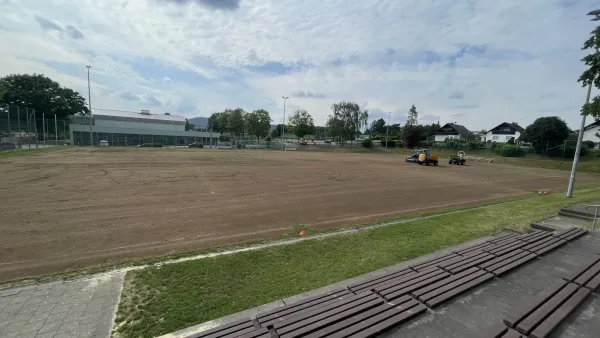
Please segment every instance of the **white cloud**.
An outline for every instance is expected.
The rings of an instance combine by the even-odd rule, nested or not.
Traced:
[[[274,121],[280,121],[283,111],[282,95],[292,96],[287,105],[289,109],[305,108],[313,114],[317,123],[322,123],[329,112],[330,103],[341,100],[353,100],[373,110],[374,115],[392,111],[394,121],[402,121],[411,104],[415,104],[423,116],[439,117],[442,122],[457,120],[471,129],[482,129],[506,120],[527,124],[542,115],[560,115],[575,129],[578,124],[578,112],[586,92],[575,81],[583,69],[580,47],[593,27],[584,14],[598,5],[592,1],[537,0],[525,1],[461,0],[457,1],[377,0],[354,1],[334,0],[249,0],[220,2],[211,0],[82,0],[6,1],[0,2],[1,23],[0,38],[5,47],[0,55],[0,76],[12,73],[43,73],[87,96],[87,76],[85,65],[92,65],[92,101],[95,107],[136,110],[146,108],[191,116],[206,115],[226,107],[266,108],[272,112]]]

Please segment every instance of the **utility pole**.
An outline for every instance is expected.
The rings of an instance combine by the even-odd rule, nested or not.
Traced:
[[[286,106],[286,102],[288,98],[289,100],[289,96],[282,96],[282,97],[284,100],[284,111],[282,129],[282,137],[283,139],[285,135],[285,122]],[[286,147],[285,140],[284,138],[284,144],[283,143],[284,149],[284,151],[286,151]]]
[[[388,121],[386,135],[386,149],[387,151],[389,140],[389,130],[390,126],[391,112],[389,112],[388,115]]]
[[[92,113],[91,100],[91,95],[90,76],[90,72],[91,66],[87,65],[86,68],[87,68],[88,86],[88,99],[89,119],[89,130],[90,142],[90,146],[94,145],[93,141],[92,122],[93,117]]]

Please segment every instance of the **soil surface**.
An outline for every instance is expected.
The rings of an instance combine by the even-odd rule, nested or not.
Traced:
[[[8,158],[0,161],[0,281],[83,268],[109,261],[148,257],[178,251],[200,249],[222,244],[232,244],[291,232],[296,222],[312,227],[337,227],[397,216],[404,213],[437,209],[567,187],[569,172],[469,162],[466,166],[449,165],[444,161],[437,168],[406,163],[398,156],[324,152],[241,151],[197,149],[95,149],[77,148],[38,155]],[[578,174],[577,184],[600,183],[599,176]]]

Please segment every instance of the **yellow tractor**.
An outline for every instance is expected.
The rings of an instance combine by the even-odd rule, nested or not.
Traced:
[[[420,165],[426,164],[427,166],[432,165],[437,166],[439,162],[439,156],[436,154],[431,154],[428,149],[421,149],[416,151],[413,155],[407,158],[406,157],[406,162],[417,163]]]

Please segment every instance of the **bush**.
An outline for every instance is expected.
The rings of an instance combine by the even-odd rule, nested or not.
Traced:
[[[383,139],[382,136],[378,135],[372,138],[374,140],[382,140]]]
[[[361,141],[361,145],[366,148],[371,148],[373,145],[373,141],[370,139],[365,139]]]
[[[592,149],[595,147],[595,143],[593,141],[589,141],[589,140],[587,141],[583,141],[583,144],[587,146],[587,148]]]
[[[266,142],[270,142],[271,141],[271,137],[269,136],[268,135],[265,139]]]
[[[503,157],[515,157],[522,156],[525,154],[524,153],[520,146],[516,145],[506,144],[497,143],[493,143],[494,147],[493,148],[495,152],[499,155]]]
[[[404,142],[402,140],[398,140],[397,142],[396,140],[396,147],[399,147],[400,148],[405,146]]]
[[[430,148],[432,147],[434,143],[429,141],[421,141],[419,145],[420,147],[425,148]]]
[[[230,137],[225,135],[220,135],[219,137],[219,141],[222,142],[228,142],[230,141]]]
[[[515,144],[515,139],[516,138],[512,137],[507,141],[507,144]]]

